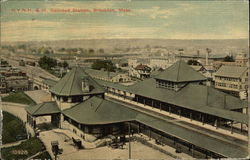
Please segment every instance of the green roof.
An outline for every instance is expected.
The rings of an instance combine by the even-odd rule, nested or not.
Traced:
[[[169,67],[161,73],[155,76],[156,79],[158,79],[175,82],[180,82],[197,81],[203,81],[207,78],[200,73],[194,70],[191,66],[187,65],[184,61],[179,61],[173,64],[173,65]]]
[[[46,102],[39,104],[31,106],[29,106],[25,108],[27,112],[33,116],[42,116],[51,114],[56,113],[60,113],[61,111],[55,101],[50,101],[52,102]]]
[[[58,81],[50,79],[47,79],[43,80],[43,83],[47,84],[49,87],[53,87]]]
[[[52,93],[63,96],[83,95],[96,94],[100,93],[104,93],[104,88],[101,86],[92,78],[85,72],[84,72],[82,68],[78,67],[75,67],[63,77],[63,78],[58,81],[58,83],[53,86],[50,90]],[[86,93],[82,91],[82,81],[83,77],[87,77],[89,81],[90,88],[90,92]]]
[[[234,109],[245,108],[247,107],[247,102],[240,99],[227,94],[213,88],[201,85],[195,84],[189,84],[177,92],[169,89],[157,88],[156,85],[155,79],[152,78],[145,80],[134,85],[130,86],[129,91],[132,93],[167,103],[179,106],[185,108],[220,117],[231,120],[233,120],[247,124],[248,122],[248,115],[240,113],[233,111],[229,111]]]
[[[233,66],[228,66],[224,65],[220,67],[216,73],[215,76],[221,76],[225,77],[240,78],[243,74],[244,72],[248,70],[248,68],[247,67]]]
[[[125,106],[96,97],[93,97],[81,103],[63,111],[63,114],[79,123],[91,125],[104,124],[115,123],[119,122],[132,121],[134,120],[156,129],[173,136],[195,145],[202,148],[206,149],[227,157],[231,157],[238,158],[245,157],[248,153],[244,150],[248,147],[244,144],[239,148],[240,142],[235,142],[232,140],[222,138],[219,136],[211,137],[213,136],[208,136],[202,132],[198,132],[194,129],[175,124],[177,122],[169,121],[163,117],[162,118],[158,118],[145,113],[130,109]]]
[[[68,117],[69,117],[79,123],[88,124],[105,124],[121,122],[134,120],[136,113],[134,112],[130,109],[126,107],[122,107],[122,105],[112,102],[106,100],[101,98],[97,97],[94,96],[87,100],[68,109],[63,110],[62,113]]]
[[[226,157],[237,158],[244,158],[248,155],[247,150],[247,146],[245,146],[241,144],[231,144],[235,142],[232,141],[231,143],[223,140],[221,138],[217,138],[211,137],[188,128],[182,127],[176,124],[173,123],[175,122],[161,120],[145,114],[139,114],[136,118],[137,121],[144,124],[173,136],[200,147],[211,151],[224,156]],[[241,147],[238,146],[240,145]]]

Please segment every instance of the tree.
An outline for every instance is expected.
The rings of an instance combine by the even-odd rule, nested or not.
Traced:
[[[55,67],[57,66],[57,62],[56,59],[51,58],[46,56],[43,56],[43,57],[39,59],[38,63],[40,67],[46,70],[50,70]]]
[[[201,64],[196,60],[188,60],[187,64],[190,65],[195,65],[200,66]]]
[[[99,53],[104,53],[104,49],[102,48],[100,48],[99,51]]]
[[[224,57],[223,61],[226,62],[234,62],[235,61],[233,57],[234,56],[228,56]]]
[[[103,69],[107,71],[111,71],[112,72],[116,70],[116,68],[113,63],[109,60],[99,60],[95,62],[94,62],[91,67],[93,69],[99,70]]]
[[[96,51],[93,49],[89,49],[88,52],[92,54]]]
[[[68,68],[69,64],[65,61],[63,61],[62,66],[64,68]]]

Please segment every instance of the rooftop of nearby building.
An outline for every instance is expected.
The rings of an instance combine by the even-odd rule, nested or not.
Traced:
[[[151,70],[151,68],[146,65],[140,64],[136,66],[135,69],[138,70]]]
[[[81,124],[92,125],[97,125],[114,123],[132,121],[136,121],[144,124],[148,126],[156,129],[170,135],[176,136],[191,143],[195,145],[222,155],[228,157],[243,157],[247,155],[247,152],[233,143],[216,138],[205,135],[194,130],[179,126],[168,120],[164,120],[164,118],[160,118],[154,117],[148,114],[133,110],[122,105],[106,100],[96,97],[92,97],[86,101],[76,105],[69,109],[64,110],[62,113],[73,120]],[[200,143],[205,140],[207,143]],[[243,145],[243,147],[247,147]]]
[[[235,78],[240,78],[243,74],[243,73],[247,71],[248,69],[247,67],[235,66],[222,65],[218,70],[215,75],[216,76],[230,77]]]
[[[133,120],[135,119],[136,113],[134,112],[130,109],[126,107],[121,107],[121,105],[98,97],[93,97],[83,102],[63,111],[63,115],[64,114],[79,123],[86,124],[104,124],[121,122]]]
[[[198,81],[203,81],[207,78],[200,73],[196,71],[190,66],[183,61],[178,61],[171,66],[166,69],[161,73],[154,77],[157,79],[158,79],[175,82],[181,82]]]
[[[52,93],[63,96],[83,95],[93,94],[104,93],[104,88],[98,84],[95,80],[85,72],[84,72],[82,68],[78,67],[75,67],[69,72],[53,86],[50,90]],[[90,91],[87,93],[85,93],[82,89],[82,82],[84,77],[87,77],[89,85]]]
[[[28,113],[33,116],[41,116],[48,115],[56,113],[60,113],[61,111],[55,101],[50,101],[52,102],[46,102],[38,104],[33,106],[29,106],[25,108]]]
[[[56,83],[57,84],[58,81],[57,81],[50,79],[44,79],[43,82],[44,83],[48,85],[49,87],[53,87]]]

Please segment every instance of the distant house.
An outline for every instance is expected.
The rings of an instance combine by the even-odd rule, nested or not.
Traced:
[[[248,62],[248,58],[247,54],[238,54],[235,59],[235,61],[236,65],[241,66],[249,66]]]
[[[124,83],[129,82],[131,81],[131,77],[129,77],[128,73],[122,73],[114,72],[110,72],[102,70],[89,69],[85,69],[85,72],[89,74],[91,77],[102,80],[107,81],[113,82],[117,82]]]
[[[7,82],[6,84],[5,75],[4,77],[1,73],[0,76],[0,93],[6,93],[7,91]]]
[[[165,69],[172,65],[175,61],[170,61],[170,59],[159,57],[161,58],[154,58],[150,59],[150,65],[149,63],[150,67],[155,68],[160,68]]]
[[[222,90],[236,96],[240,96],[241,92],[247,94],[246,92],[248,89],[248,69],[247,67],[233,66],[227,66],[223,65],[215,74],[215,88]]]
[[[130,72],[130,76],[140,78],[140,79],[149,78],[151,73],[151,68],[149,66],[141,64],[137,65],[134,69],[133,67],[131,68],[130,69],[129,74]]]

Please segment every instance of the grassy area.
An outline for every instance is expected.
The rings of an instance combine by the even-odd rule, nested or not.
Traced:
[[[3,111],[3,125],[2,140],[3,144],[17,141],[22,139],[26,139],[27,137],[27,135],[24,123],[18,118],[11,114]]]
[[[45,152],[44,152],[33,158],[34,159],[44,160],[48,160],[52,159],[50,155],[46,150]]]
[[[5,102],[9,102],[18,103],[32,105],[36,104],[36,102],[34,101],[27,95],[23,92],[18,92],[16,93],[9,93],[11,94],[7,96],[2,98],[2,101]]]
[[[4,148],[1,150],[2,154],[2,158],[7,160],[16,159],[25,159],[30,157],[35,154],[44,150],[45,148],[43,144],[40,140],[41,139],[36,138],[32,138],[30,139],[25,141],[20,144],[20,145],[12,147]]]

